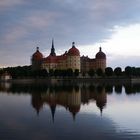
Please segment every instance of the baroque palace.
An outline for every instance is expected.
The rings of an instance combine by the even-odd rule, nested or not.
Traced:
[[[54,45],[54,43],[52,39],[52,44],[51,51],[49,55],[50,56],[44,57],[43,58],[43,54],[39,51],[39,47],[38,46],[36,52],[32,55],[31,59],[32,67],[34,70],[45,69],[48,71],[51,69],[55,70],[56,69],[64,70],[68,69],[72,69],[73,71],[78,70],[82,73],[87,72],[91,69],[92,69],[96,70],[100,68],[101,69],[104,71],[106,67],[106,57],[105,53],[103,53],[101,48],[100,46],[99,51],[96,55],[94,59],[93,57],[92,59],[87,56],[80,56],[80,51],[75,47],[75,43],[73,41],[72,46],[68,51],[67,50],[64,54],[60,55],[56,55]]]

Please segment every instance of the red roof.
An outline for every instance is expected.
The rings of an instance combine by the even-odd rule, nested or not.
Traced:
[[[42,53],[40,52],[38,46],[36,52],[32,55],[32,59],[37,60],[41,60],[43,57]]]
[[[44,62],[49,63],[57,63],[58,59],[57,61],[57,56],[55,56],[49,55],[48,57],[44,58]]]
[[[96,55],[96,59],[106,59],[106,57],[105,53],[102,52],[101,47],[100,48],[100,49],[98,53]]]
[[[69,48],[68,55],[75,56],[80,56],[80,52],[79,51],[75,46],[74,43],[75,45],[74,41],[72,44],[72,48],[70,50]]]
[[[60,55],[62,56],[57,56],[57,60],[66,60],[67,56],[65,55]]]
[[[49,63],[58,63],[58,61],[62,60],[66,60],[66,57],[68,57],[64,54],[59,56],[55,56],[49,55],[48,57],[44,58],[44,62]]]

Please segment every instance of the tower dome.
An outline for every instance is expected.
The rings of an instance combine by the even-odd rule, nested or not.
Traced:
[[[80,56],[80,52],[79,51],[75,46],[75,42],[72,43],[72,48],[69,49],[68,54],[68,55],[73,56]]]
[[[43,57],[42,53],[39,51],[39,47],[37,47],[36,52],[32,55],[32,59],[35,60],[41,60]]]
[[[106,57],[105,53],[102,52],[102,48],[100,46],[99,51],[96,55],[96,59],[106,59]]]

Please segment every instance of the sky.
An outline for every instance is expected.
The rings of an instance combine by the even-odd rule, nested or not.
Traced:
[[[80,51],[80,55],[87,55],[93,59],[99,50],[100,45],[102,48],[103,52],[105,52],[107,57],[107,66],[115,68],[119,66],[123,68],[127,66],[133,66],[140,67],[140,0],[0,0],[0,67],[24,65],[30,65],[30,60],[32,55],[35,51],[38,45],[45,58],[50,52],[51,44],[53,37],[56,53],[58,55],[63,53],[67,50],[71,48],[72,42],[74,41],[76,46]]]

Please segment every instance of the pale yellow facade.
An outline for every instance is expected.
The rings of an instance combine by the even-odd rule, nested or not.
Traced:
[[[57,62],[56,63],[52,62],[43,62],[41,66],[43,70],[44,69],[48,70],[52,69],[54,70],[57,69],[63,70],[68,69],[72,69],[73,71],[77,69],[80,71],[80,56],[65,56],[65,58],[66,59],[62,60],[58,58]]]

